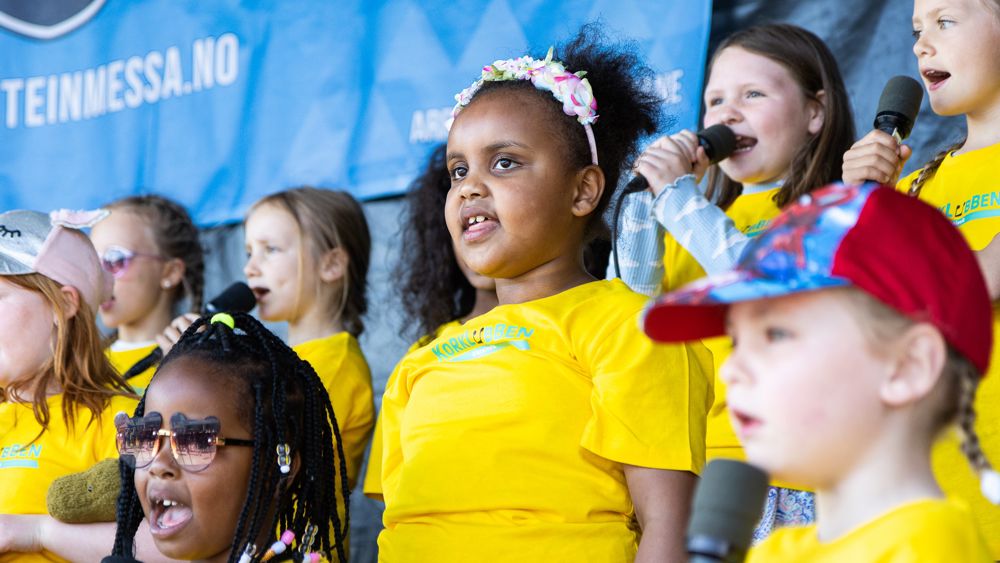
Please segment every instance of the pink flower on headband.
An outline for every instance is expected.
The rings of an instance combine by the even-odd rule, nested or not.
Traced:
[[[556,86],[561,94],[564,112],[568,115],[576,115],[579,121],[583,124],[593,123],[596,119],[596,101],[593,96],[592,88],[586,78],[575,74],[566,73],[560,76],[555,77]]]

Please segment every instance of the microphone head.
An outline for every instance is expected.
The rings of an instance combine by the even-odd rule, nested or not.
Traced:
[[[711,163],[714,164],[729,157],[736,150],[736,136],[730,128],[722,124],[717,124],[701,130],[697,134],[700,145],[704,148]]]
[[[213,314],[223,312],[227,312],[231,313],[236,312],[246,313],[252,310],[256,305],[256,299],[253,292],[245,282],[235,282],[228,287],[214,298],[205,304],[204,308],[205,314]]]
[[[883,129],[882,123],[884,119],[889,118],[893,120],[892,125],[902,139],[907,138],[917,117],[923,97],[924,91],[922,85],[916,80],[908,76],[900,75],[892,78],[887,82],[879,100],[875,121],[875,128]]]
[[[721,541],[729,553],[745,553],[751,544],[754,530],[762,515],[769,483],[767,474],[758,468],[739,461],[724,459],[716,459],[707,464],[696,488],[687,532],[689,551],[698,538],[710,538],[716,543]]]

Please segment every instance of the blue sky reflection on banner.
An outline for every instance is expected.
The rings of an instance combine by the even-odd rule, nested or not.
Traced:
[[[362,200],[400,193],[419,170],[430,147],[446,138],[445,124],[456,93],[474,80],[483,64],[523,53],[529,47],[538,54],[573,34],[581,23],[600,18],[609,29],[637,40],[657,75],[657,84],[678,126],[696,127],[711,8],[710,0],[656,3],[632,0],[553,1],[480,0],[464,2],[392,0],[387,1],[205,2],[170,0],[68,0],[43,4],[22,0],[0,0],[0,208],[94,207],[127,194],[155,191],[182,201],[203,225],[240,219],[247,206],[264,194],[304,183],[346,189]]]

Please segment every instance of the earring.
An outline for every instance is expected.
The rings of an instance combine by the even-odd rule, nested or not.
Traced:
[[[168,281],[164,281],[161,285],[163,289],[168,289],[172,287],[172,282]]]

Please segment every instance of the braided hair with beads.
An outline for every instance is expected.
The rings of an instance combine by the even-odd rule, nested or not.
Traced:
[[[189,357],[218,365],[225,376],[239,381],[245,409],[240,415],[252,429],[254,440],[248,494],[235,527],[228,562],[257,561],[267,547],[254,545],[262,532],[288,530],[315,532],[312,544],[296,549],[304,559],[306,549],[346,563],[345,541],[348,533],[348,510],[349,488],[340,432],[327,392],[313,368],[254,318],[245,314],[220,314],[209,320],[202,317],[188,328],[160,365],[158,371],[178,358]],[[135,469],[123,461],[120,466],[122,484],[117,509],[117,531],[111,560],[127,560],[135,551],[134,536],[144,515],[134,484]],[[290,451],[290,458],[297,458],[297,471],[289,471],[289,457],[283,457],[279,451],[283,445]],[[339,485],[345,506],[343,523],[338,513],[336,489]],[[145,402],[145,396],[136,407],[135,416],[144,416]]]

